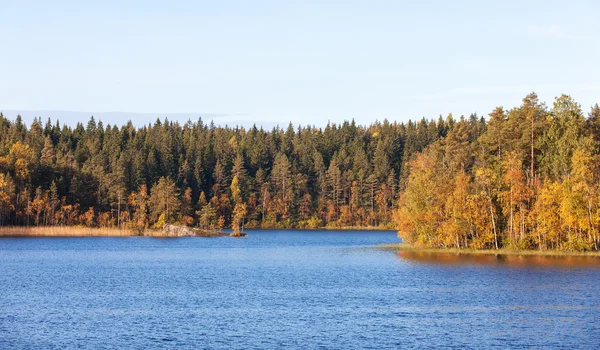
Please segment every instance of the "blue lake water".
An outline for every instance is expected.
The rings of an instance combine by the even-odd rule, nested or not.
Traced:
[[[376,244],[397,242],[395,232],[347,231],[270,231],[252,230],[247,238],[188,238],[162,239],[143,237],[107,238],[0,238],[0,348],[64,349],[69,348],[183,348],[263,349],[268,348],[373,348],[449,347],[460,348],[522,347],[527,348],[597,348],[600,344],[600,263],[594,258],[514,258],[400,253],[373,248]]]

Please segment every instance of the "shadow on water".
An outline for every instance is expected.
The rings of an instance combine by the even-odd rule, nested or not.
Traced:
[[[600,257],[592,256],[577,256],[523,255],[487,254],[454,253],[434,252],[410,251],[399,251],[396,253],[397,257],[403,260],[415,263],[454,266],[501,266],[514,268],[539,267],[585,268],[600,268]]]

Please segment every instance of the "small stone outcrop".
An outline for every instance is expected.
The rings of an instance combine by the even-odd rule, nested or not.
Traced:
[[[189,227],[185,226],[176,225],[168,224],[163,225],[163,235],[167,237],[212,237],[227,236],[227,234],[222,232]]]

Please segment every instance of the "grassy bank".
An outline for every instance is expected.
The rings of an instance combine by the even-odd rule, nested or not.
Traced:
[[[115,237],[138,236],[163,237],[175,237],[175,235],[170,234],[161,229],[147,229],[141,234],[135,231],[125,229],[109,228],[92,228],[76,226],[49,226],[47,227],[0,227],[0,237]],[[209,237],[228,236],[228,234],[216,231],[211,231],[198,229],[194,229],[197,235],[203,237]]]
[[[0,227],[0,237],[98,237],[104,236],[109,237],[140,236],[138,232],[125,229],[109,228],[93,228],[78,226],[56,226],[26,227],[11,226],[7,227]],[[371,231],[385,231],[390,229],[374,226],[366,227],[341,227],[337,228],[331,227],[327,227],[315,229],[283,229],[286,230],[329,230],[352,231],[358,230]],[[146,229],[141,236],[162,237],[169,236],[161,229]],[[213,232],[206,230],[195,229],[201,231],[199,236],[213,237],[230,235],[217,231]],[[283,230],[280,228],[270,228],[273,230]]]
[[[88,236],[92,237],[97,236],[133,236],[138,235],[136,232],[124,229],[108,228],[93,228],[73,226],[52,226],[50,227],[0,227],[0,237],[24,237],[28,236],[37,237],[45,236],[52,237],[79,237]]]
[[[504,255],[527,256],[595,256],[600,257],[600,252],[596,251],[589,251],[585,252],[579,251],[549,250],[516,250],[503,248],[498,250],[492,249],[469,249],[447,248],[422,248],[416,247],[403,243],[398,243],[396,244],[385,244],[378,246],[384,249],[390,250],[429,253],[465,254],[470,255]]]

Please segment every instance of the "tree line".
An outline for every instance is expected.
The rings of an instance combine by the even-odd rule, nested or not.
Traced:
[[[402,183],[408,178],[407,160],[454,128],[456,121],[451,117],[404,123],[376,122],[369,126],[357,126],[353,121],[317,128],[313,126],[265,129],[256,127],[216,127],[213,122],[206,124],[200,119],[182,124],[164,119],[137,128],[130,122],[123,126],[105,125],[91,117],[86,125],[79,123],[73,127],[37,117],[28,127],[19,115],[12,121],[0,113],[0,225],[82,225],[92,227],[116,227],[142,231],[168,222],[207,228],[239,227],[292,228],[344,227],[395,227],[391,217],[398,205],[398,193]],[[472,130],[485,130],[485,119],[472,115],[467,123]]]
[[[394,220],[399,227],[399,236],[415,246],[440,248],[449,247],[483,249],[555,249],[585,251],[598,250],[600,245],[600,108],[597,103],[586,116],[580,105],[569,96],[563,95],[555,99],[551,108],[539,101],[537,95],[532,93],[524,98],[520,106],[507,110],[499,106],[490,113],[484,129],[475,128],[468,120],[458,120],[445,136],[438,139],[408,161],[407,178],[399,197],[398,209],[394,212]]]

